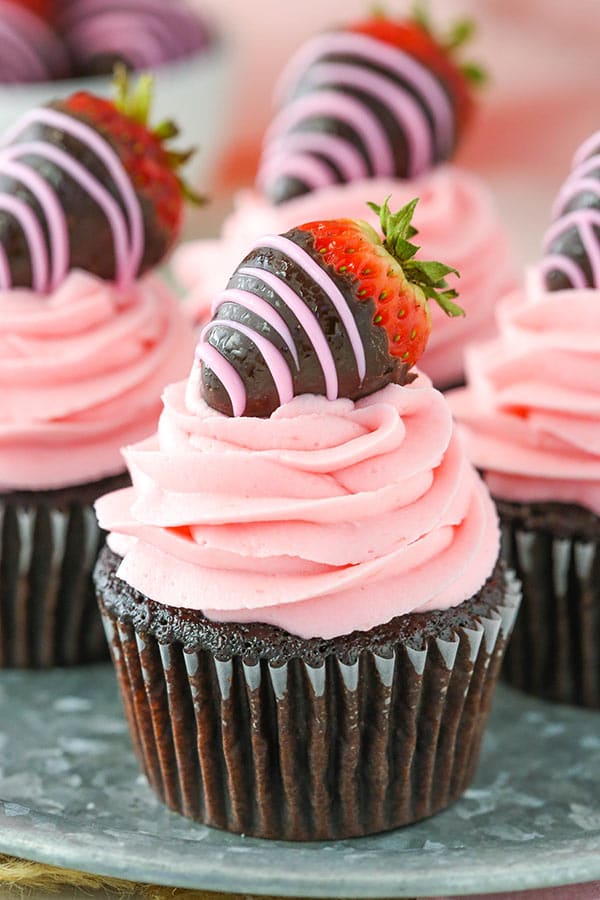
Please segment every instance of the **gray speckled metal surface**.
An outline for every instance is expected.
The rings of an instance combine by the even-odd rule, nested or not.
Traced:
[[[459,803],[437,817],[386,835],[328,844],[288,844],[247,839],[195,825],[164,809],[151,793],[134,760],[111,666],[99,666],[44,673],[0,671],[0,851],[48,863],[151,883],[225,891],[319,897],[396,897],[477,893],[584,882],[600,878],[600,714],[543,704],[501,686],[498,692],[476,782]]]

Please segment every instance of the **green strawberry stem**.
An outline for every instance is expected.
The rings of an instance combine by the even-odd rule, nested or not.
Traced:
[[[127,67],[121,63],[115,66],[113,81],[115,107],[125,116],[141,125],[147,125],[152,104],[154,88],[154,79],[150,74],[144,73],[139,76],[132,86]]]
[[[452,273],[460,277],[457,269],[439,262],[418,260],[414,258],[420,248],[418,245],[411,243],[411,239],[418,233],[411,221],[419,198],[415,198],[395,213],[389,209],[389,195],[381,206],[369,202],[368,205],[379,217],[384,239],[384,247],[399,264],[408,280],[419,287],[427,298],[435,301],[449,317],[465,316],[464,310],[452,301],[458,296],[457,291],[448,287],[445,276]]]
[[[388,19],[389,16],[384,3],[378,3],[380,2],[371,4],[369,11],[371,18],[376,19]]]
[[[414,0],[410,10],[410,19],[421,27],[422,30],[428,34],[432,35],[433,32],[429,7],[427,0]]]
[[[154,92],[154,77],[148,73],[142,73],[132,84],[127,67],[121,63],[115,66],[113,79],[114,105],[124,116],[149,129],[149,121]],[[165,149],[168,166],[177,176],[182,194],[187,201],[195,205],[201,205],[206,202],[206,198],[199,194],[178,174],[178,170],[183,167],[196,152],[196,148],[181,151]],[[161,144],[171,140],[179,135],[179,127],[171,120],[164,120],[151,132]]]
[[[442,47],[447,51],[450,56],[454,56],[456,52],[470,42],[476,33],[477,27],[474,20],[464,18],[458,20],[450,26],[449,32],[444,39],[438,40]],[[428,34],[433,38],[437,40],[430,15],[428,0],[415,0],[411,8],[410,17],[412,21],[416,23]],[[488,77],[485,68],[476,62],[469,61],[458,66],[467,81],[475,87],[480,87],[486,83]]]

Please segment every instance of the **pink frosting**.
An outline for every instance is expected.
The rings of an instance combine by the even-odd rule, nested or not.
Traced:
[[[486,479],[493,495],[520,502],[537,501],[555,501],[580,504],[600,515],[600,291],[588,289],[543,293],[532,273],[528,290],[512,292],[498,307],[499,338],[467,351],[466,366],[468,387],[450,394],[451,408],[466,429],[470,453],[475,464],[486,472]]]
[[[199,369],[196,364],[188,383],[172,384],[164,394],[165,406],[156,436],[125,451],[134,487],[103,497],[96,505],[101,525],[112,532],[108,543],[124,558],[117,573],[125,582],[161,604],[201,610],[210,618],[221,621],[272,623],[302,637],[331,637],[372,627],[405,613],[453,607],[477,592],[490,574],[498,554],[499,538],[495,511],[487,491],[467,459],[444,398],[422,374],[409,388],[392,385],[359,401],[303,395],[278,408],[269,419],[226,417],[207,406],[199,394]]]
[[[158,279],[148,276],[125,293],[83,272],[72,272],[53,294],[42,297],[29,290],[0,291],[0,489],[51,489],[92,481],[124,470],[120,447],[153,433],[161,409],[160,396],[164,384],[185,374],[193,357],[194,339],[190,326],[180,312],[177,301]]]
[[[371,179],[321,190],[273,207],[257,193],[248,191],[239,195],[234,213],[225,221],[221,240],[194,241],[180,248],[174,258],[175,274],[188,290],[187,307],[195,321],[202,323],[209,317],[211,301],[224,288],[230,275],[257,238],[264,234],[284,232],[300,224],[320,219],[347,217],[364,219],[378,227],[377,218],[366,205],[367,201],[381,202],[390,193],[392,209],[399,207],[415,196],[421,197],[414,217],[424,258],[437,259],[455,266],[462,275],[455,285],[460,293],[459,302],[466,311],[465,319],[451,320],[433,303],[432,310],[434,325],[428,348],[420,364],[438,387],[445,387],[460,380],[463,372],[462,350],[469,341],[491,337],[494,332],[494,309],[496,301],[516,284],[514,264],[507,236],[497,217],[490,194],[480,179],[452,165],[445,165],[417,180]]]

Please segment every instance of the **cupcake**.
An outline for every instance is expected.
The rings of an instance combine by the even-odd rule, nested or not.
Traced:
[[[544,244],[544,258],[531,270],[525,287],[505,298],[498,310],[499,336],[494,342],[471,348],[467,356],[467,388],[450,396],[453,410],[466,429],[471,457],[482,471],[499,508],[503,534],[503,556],[523,581],[524,608],[506,661],[505,676],[512,684],[545,699],[600,709],[600,425],[600,262],[599,217],[600,133],[584,143],[575,157],[573,170],[559,193]]]
[[[55,0],[0,0],[0,84],[40,82],[66,77],[69,71],[68,55],[62,42],[52,27],[53,20],[57,13]]]
[[[366,217],[373,226],[378,221],[364,210],[372,197],[391,195],[394,204],[403,204],[418,193],[421,200],[415,219],[424,249],[432,256],[452,259],[461,273],[461,301],[468,316],[449,327],[436,309],[436,330],[421,365],[441,389],[463,381],[462,350],[467,341],[493,335],[495,301],[515,284],[512,252],[486,186],[477,178],[449,162],[471,119],[474,105],[472,86],[473,67],[462,67],[453,59],[456,48],[468,34],[463,25],[446,44],[434,39],[423,21],[396,22],[381,16],[312,38],[302,46],[281,77],[276,93],[278,110],[266,136],[255,190],[244,191],[236,198],[234,211],[224,224],[221,241],[196,241],[182,248],[174,257],[175,273],[189,294],[187,304],[194,321],[203,323],[209,317],[210,301],[239,257],[264,233],[282,233],[297,223],[338,215]]]
[[[123,84],[118,104],[83,93],[28,113],[3,139],[0,160],[0,375],[4,386],[0,394],[0,667],[77,664],[106,656],[91,575],[103,538],[93,514],[93,501],[108,489],[130,483],[119,451],[122,445],[145,438],[155,429],[163,385],[186,372],[185,356],[193,348],[193,336],[175,298],[152,270],[175,241],[183,212],[180,176],[168,166],[168,151],[144,123],[148,83],[142,80],[130,95]]]
[[[124,451],[134,486],[101,498],[96,505],[100,523],[111,533],[94,572],[98,597],[136,751],[150,784],[169,807],[206,824],[247,835],[295,840],[348,838],[394,828],[438,812],[458,797],[472,779],[497,674],[519,601],[517,582],[498,559],[499,533],[495,511],[487,490],[467,460],[443,396],[414,368],[431,328],[427,300],[437,301],[452,315],[460,312],[444,279],[449,267],[415,259],[413,202],[394,215],[385,203],[379,211],[386,244],[367,223],[345,219],[311,223],[257,242],[215,301],[214,317],[202,332],[190,378],[167,389],[157,435]]]

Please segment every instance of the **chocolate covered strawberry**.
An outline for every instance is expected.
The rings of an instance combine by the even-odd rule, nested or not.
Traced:
[[[142,75],[131,90],[123,70],[117,79],[117,98],[111,101],[83,91],[29,112],[4,137],[0,154],[0,288],[29,287],[44,293],[57,287],[71,269],[79,268],[124,286],[162,261],[179,236],[186,192],[178,170],[191,154],[171,151],[166,143],[178,133],[173,123],[167,121],[154,130],[147,125],[152,93],[152,78]]]
[[[562,186],[553,205],[552,216],[553,220],[544,237],[544,256],[540,266],[545,286],[549,291],[600,287],[600,131],[593,134],[581,144],[575,155],[571,171]]]
[[[201,391],[210,406],[228,415],[267,416],[297,395],[307,393],[323,394],[331,400],[341,397],[357,399],[392,383],[405,384],[414,377],[410,370],[424,352],[431,329],[429,302],[433,299],[452,317],[463,313],[453,301],[457,292],[449,288],[444,277],[455,270],[444,264],[416,259],[418,248],[411,240],[417,233],[411,222],[417,199],[393,214],[387,203],[372,207],[380,216],[383,240],[367,222],[348,219],[307,223],[282,235],[262,238],[234,272],[225,291],[214,302],[215,315],[202,332],[197,354],[201,369]]]
[[[379,14],[340,30],[329,32],[310,39],[291,60],[281,79],[279,94],[280,109],[266,136],[258,179],[259,186],[275,204],[326,186],[372,177],[414,178],[452,156],[473,111],[473,86],[483,75],[477,66],[456,62],[456,50],[469,39],[473,29],[469,22],[459,22],[445,40],[436,38],[423,14],[400,22]]]

